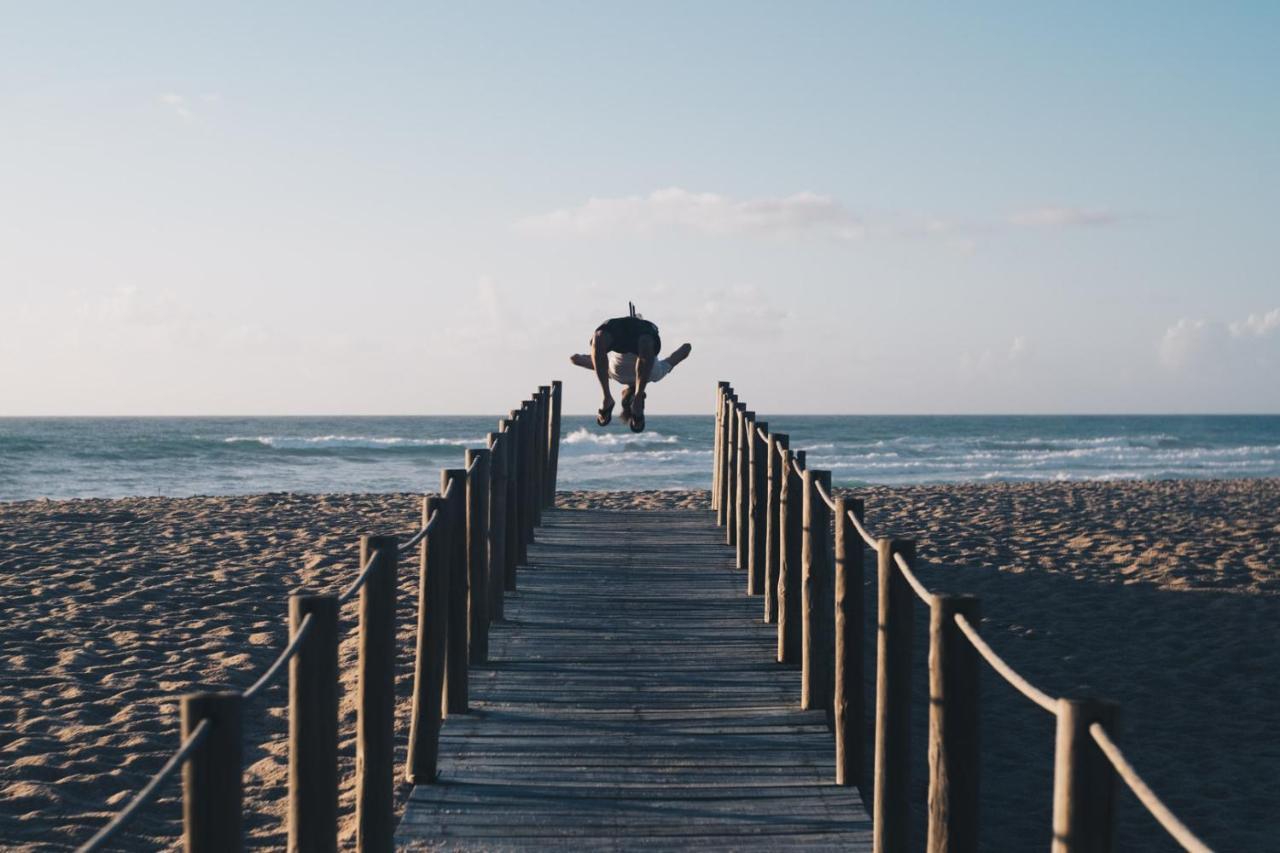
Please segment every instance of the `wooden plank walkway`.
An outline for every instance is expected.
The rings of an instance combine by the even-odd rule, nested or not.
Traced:
[[[396,838],[401,847],[413,849],[774,849],[785,848],[871,850],[871,824],[856,790],[833,785],[833,742],[822,713],[798,711],[799,671],[774,663],[775,631],[761,621],[762,603],[743,594],[745,582],[709,513],[548,510],[519,577],[520,590],[507,598],[507,619],[491,631],[491,663],[471,669],[472,712],[449,718],[442,729],[440,781],[414,788]]]

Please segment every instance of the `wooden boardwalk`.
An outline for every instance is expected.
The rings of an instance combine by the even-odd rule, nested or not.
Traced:
[[[548,510],[519,577],[520,589],[506,600],[506,620],[491,629],[491,663],[471,667],[471,713],[449,717],[441,731],[440,781],[415,787],[396,836],[399,846],[414,849],[773,849],[789,847],[871,850],[871,824],[856,790],[833,785],[833,740],[822,713],[799,711],[799,669],[775,664],[775,629],[761,621],[762,601],[743,595],[744,580],[710,513]]]

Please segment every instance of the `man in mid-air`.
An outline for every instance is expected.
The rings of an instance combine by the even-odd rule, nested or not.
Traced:
[[[603,399],[596,420],[603,427],[611,422],[614,403],[609,384],[610,375],[623,385],[622,406],[623,416],[635,433],[645,429],[645,388],[649,382],[658,381],[690,354],[692,345],[685,343],[666,359],[658,360],[657,355],[661,348],[661,340],[657,326],[636,314],[632,305],[630,316],[610,319],[596,329],[591,339],[591,354],[576,354],[570,357],[573,364],[589,369],[594,369],[602,390]]]

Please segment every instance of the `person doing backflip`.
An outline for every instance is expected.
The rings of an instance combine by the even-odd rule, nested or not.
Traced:
[[[617,353],[615,378],[629,386],[623,391],[623,413],[633,432],[642,432],[645,427],[646,386],[652,380],[661,347],[661,340],[658,328],[655,324],[640,317],[630,305],[630,316],[610,319],[596,329],[591,339],[590,364],[585,363],[586,355],[573,355],[570,360],[577,365],[594,369],[602,391],[602,405],[598,412],[597,421],[602,427],[611,423],[615,402],[610,389],[611,354]],[[689,354],[692,346],[685,344],[668,358],[664,369],[659,370],[659,379]],[[634,377],[622,375],[633,359]]]

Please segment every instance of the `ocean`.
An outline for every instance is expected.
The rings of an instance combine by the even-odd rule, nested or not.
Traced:
[[[0,500],[91,497],[220,495],[271,492],[425,492],[437,487],[439,468],[460,466],[464,448],[480,446],[485,434],[496,429],[497,417],[436,416],[428,417],[10,418],[0,419]],[[763,416],[775,429],[790,434],[792,448],[808,450],[811,467],[831,469],[836,485],[1004,481],[1280,477],[1280,416]],[[587,416],[565,416],[559,475],[560,489],[624,490],[709,487],[713,422],[711,416],[653,416],[645,433],[634,434],[618,421],[602,430]]]

